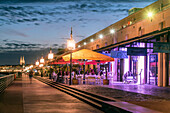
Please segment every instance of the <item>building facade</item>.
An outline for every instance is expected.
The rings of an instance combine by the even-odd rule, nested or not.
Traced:
[[[129,10],[129,16],[115,23],[96,33],[92,35],[77,43],[76,46],[77,50],[85,48],[88,49],[107,54],[116,59],[114,62],[109,63],[109,67],[108,71],[110,71],[111,81],[118,81],[122,82],[125,76],[123,75],[128,74],[133,75],[133,79],[135,76],[135,84],[151,84],[161,86],[168,86],[170,81],[169,80],[170,77],[169,72],[169,57],[169,53],[170,47],[169,49],[170,35],[169,33],[170,29],[170,0],[159,0],[154,3],[142,9],[134,8]]]

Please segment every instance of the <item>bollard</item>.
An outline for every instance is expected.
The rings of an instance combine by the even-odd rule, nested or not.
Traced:
[[[14,74],[14,80],[16,80],[16,74]]]

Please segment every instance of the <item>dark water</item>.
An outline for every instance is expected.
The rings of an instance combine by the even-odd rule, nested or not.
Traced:
[[[0,74],[0,77],[2,77],[6,75]]]
[[[74,2],[89,1],[95,1],[93,0],[0,0],[0,3],[28,3],[43,2]],[[102,1],[117,2],[146,2],[144,1],[148,2],[157,1],[155,0],[99,0]]]

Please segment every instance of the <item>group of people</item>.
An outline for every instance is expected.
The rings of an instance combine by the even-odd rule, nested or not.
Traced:
[[[63,71],[58,70],[60,71],[54,71],[53,69],[53,72],[49,74],[49,79],[50,79],[55,82],[63,82],[64,80],[64,76],[68,76],[69,74],[69,72],[65,71],[67,72]]]
[[[128,71],[124,74],[123,79],[124,83],[129,83],[127,77],[131,76],[132,78],[133,76],[133,82],[136,78],[136,76],[130,71]]]

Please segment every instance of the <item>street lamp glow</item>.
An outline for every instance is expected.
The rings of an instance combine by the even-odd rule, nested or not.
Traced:
[[[50,50],[50,53],[48,55],[48,59],[51,60],[53,59],[54,55],[52,52],[52,50]]]
[[[99,38],[102,39],[103,37],[102,33],[101,35],[100,33]]]
[[[43,56],[40,60],[40,63],[43,64],[44,63],[44,59]]]
[[[148,12],[148,14],[147,14],[150,19],[153,15],[153,13],[152,12]]]
[[[70,50],[74,50],[75,48],[75,41],[72,39],[68,39],[67,42],[67,48]]]
[[[84,42],[84,45],[86,45],[86,42]]]
[[[39,61],[37,60],[35,64],[37,67],[39,65]]]
[[[71,85],[71,80],[72,76],[71,72],[72,74],[72,50],[76,49],[75,48],[75,42],[72,37],[72,28],[71,26],[71,31],[70,38],[71,39],[67,40],[67,47],[70,51],[71,49],[70,58],[70,76],[69,85]]]
[[[92,42],[95,40],[93,39],[89,40]]]
[[[115,32],[114,28],[113,30],[112,28],[110,31],[111,34],[114,34]]]
[[[78,48],[82,46],[78,45]]]
[[[43,67],[43,64],[40,64],[39,67]]]

